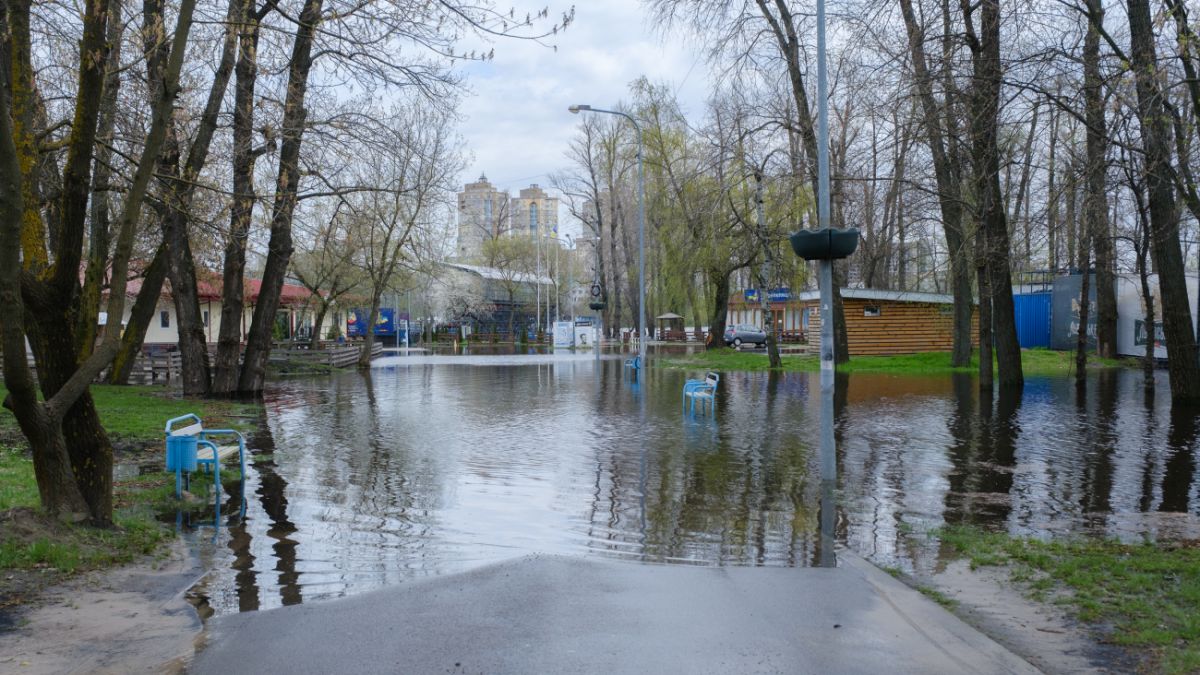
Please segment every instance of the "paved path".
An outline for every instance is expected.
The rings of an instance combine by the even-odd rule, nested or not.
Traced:
[[[854,556],[841,556],[841,568],[727,568],[645,565],[586,558],[531,556],[454,575],[421,581],[336,601],[225,617],[211,622],[209,642],[189,670],[200,675],[240,672],[321,673],[901,673],[1036,673],[1036,669],[911,589]]]

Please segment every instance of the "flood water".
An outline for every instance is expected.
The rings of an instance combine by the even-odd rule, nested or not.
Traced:
[[[245,483],[246,518],[223,516],[220,530],[197,526],[186,534],[211,572],[192,592],[204,616],[324,600],[530,553],[582,554],[667,564],[806,566],[821,561],[819,443],[820,388],[817,374],[724,373],[714,416],[692,416],[680,409],[683,380],[703,373],[656,368],[631,381],[618,359],[540,354],[523,356],[393,356],[378,360],[368,377],[355,373],[275,382],[265,396],[265,421],[249,443],[255,455]],[[834,403],[838,477],[833,527],[837,542],[881,564],[928,572],[945,556],[934,531],[945,524],[970,523],[1035,536],[1080,532],[1125,538],[1200,538],[1200,479],[1197,475],[1198,410],[1171,406],[1164,378],[1152,400],[1144,397],[1140,372],[1108,371],[1092,375],[1082,395],[1067,378],[1030,378],[1021,397],[981,396],[971,376],[916,377],[856,374],[839,376]]]

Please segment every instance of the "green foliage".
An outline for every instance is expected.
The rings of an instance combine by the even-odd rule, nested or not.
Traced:
[[[1200,665],[1200,547],[1197,542],[1124,544],[1116,541],[1089,539],[1042,541],[987,532],[971,527],[953,527],[936,532],[942,541],[967,556],[973,568],[984,566],[1009,566],[1014,579],[1023,582],[1036,598],[1047,599],[1052,591],[1059,591],[1060,599],[1081,621],[1112,626],[1110,639],[1117,644],[1150,650],[1162,671],[1170,673],[1195,672]]]
[[[959,372],[973,373],[978,371],[978,355],[973,356],[970,366],[958,368],[952,366],[949,352],[932,352],[928,353],[888,356],[856,356],[848,363],[838,367],[839,372],[882,373],[922,375],[935,375]],[[743,352],[731,349],[714,349],[674,359],[656,359],[654,363],[674,368],[757,371],[770,369],[766,353]],[[1022,363],[1024,373],[1028,376],[1069,374],[1074,369],[1073,353],[1052,351],[1044,349],[1023,350]],[[816,355],[783,355],[781,370],[785,372],[816,372],[821,368]],[[1090,367],[1104,367],[1137,366],[1132,362],[1093,358],[1089,360]]]

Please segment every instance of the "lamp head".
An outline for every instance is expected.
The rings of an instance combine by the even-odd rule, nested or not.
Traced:
[[[571,105],[568,109],[571,114],[577,114],[582,111],[590,111],[592,106],[585,104],[574,104],[576,105]]]

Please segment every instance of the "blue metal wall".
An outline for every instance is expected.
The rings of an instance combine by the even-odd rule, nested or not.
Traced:
[[[1049,348],[1051,340],[1051,306],[1052,292],[1044,292],[1014,295],[1015,316],[1019,343],[1022,348],[1042,347]]]

